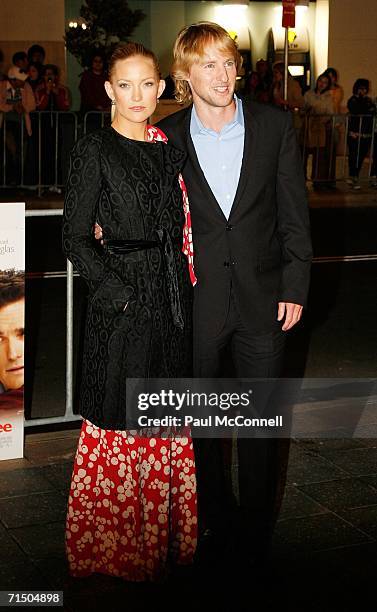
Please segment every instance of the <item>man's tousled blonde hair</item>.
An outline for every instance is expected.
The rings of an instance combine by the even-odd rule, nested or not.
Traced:
[[[234,58],[238,72],[242,64],[242,59],[238,50],[237,44],[231,37],[226,30],[219,25],[212,22],[203,21],[184,27],[179,33],[174,45],[173,52],[174,58],[171,73],[175,83],[175,96],[178,102],[183,103],[191,102],[192,96],[189,84],[187,80],[187,76],[192,65],[200,61],[203,57],[207,46],[214,44],[218,47],[219,51],[225,52]]]

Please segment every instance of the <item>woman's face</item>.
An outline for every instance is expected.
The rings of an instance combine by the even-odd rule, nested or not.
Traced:
[[[165,82],[159,79],[152,59],[141,56],[134,56],[129,58],[117,61],[113,69],[111,77],[111,81],[106,81],[105,88],[108,95],[112,100],[115,100],[117,116],[130,123],[144,123],[154,112],[157,104],[157,100],[164,90]]]
[[[328,74],[330,82],[330,85],[336,85],[337,83],[337,74],[334,72],[333,71],[329,71]]]
[[[103,59],[99,56],[95,56],[92,61],[92,70],[96,73],[101,73],[103,72],[104,64]]]
[[[273,80],[276,82],[281,82],[283,79],[283,75],[280,71],[280,70],[275,68],[274,70],[273,68]]]
[[[358,90],[358,96],[363,97],[365,97],[368,93],[368,89],[365,87],[359,87]]]
[[[325,77],[322,77],[318,79],[318,83],[317,87],[319,92],[321,92],[325,90],[329,85],[329,79]]]
[[[39,75],[38,71],[36,67],[31,65],[28,69],[28,74],[31,80],[37,80],[39,76]]]

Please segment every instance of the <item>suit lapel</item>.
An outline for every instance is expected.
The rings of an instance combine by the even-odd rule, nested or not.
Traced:
[[[254,113],[252,113],[247,104],[242,101],[243,106],[245,130],[244,147],[239,181],[229,218],[233,215],[235,210],[241,201],[245,190],[254,172],[253,162],[256,158],[258,144],[259,126],[258,116]]]
[[[258,114],[250,109],[249,104],[245,104],[242,100],[245,126],[244,147],[239,181],[229,218],[233,215],[235,210],[241,202],[244,192],[254,173],[253,162],[256,158],[258,148],[259,124]],[[190,133],[191,107],[190,107],[184,119],[183,127],[186,138],[185,139],[189,158],[193,171],[202,187],[203,192],[214,211],[224,221],[226,218],[207,181],[200,165]]]
[[[185,127],[187,147],[188,154],[193,170],[193,171],[202,187],[204,196],[206,196],[206,200],[210,203],[215,213],[220,216],[222,220],[226,220],[222,210],[211,189],[207,181],[204,173],[200,165],[190,133],[191,107],[189,112],[186,117],[185,122]]]

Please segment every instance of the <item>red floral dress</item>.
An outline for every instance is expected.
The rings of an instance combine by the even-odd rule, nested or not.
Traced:
[[[161,437],[142,437],[134,435],[132,431],[110,430],[101,429],[84,418],[74,463],[66,519],[66,549],[70,575],[78,577],[87,576],[94,572],[117,576],[130,581],[157,580],[163,577],[170,563],[187,564],[192,562],[197,540],[197,511],[195,465],[192,441],[190,437],[177,436]],[[179,179],[182,191],[185,216],[183,251],[188,257],[191,282],[195,285],[191,223],[187,192],[181,175]],[[157,128],[148,125],[149,140],[167,140],[166,136]]]

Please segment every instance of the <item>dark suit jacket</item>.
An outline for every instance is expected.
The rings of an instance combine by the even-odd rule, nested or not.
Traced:
[[[198,161],[190,133],[191,106],[160,121],[158,125],[165,133],[172,144],[189,152],[183,171],[183,177],[188,190],[192,221],[195,270],[198,280],[194,293],[194,323],[197,335],[202,330],[214,337],[220,332],[227,315],[231,283],[245,325],[250,331],[265,332],[276,329],[277,303],[283,301],[305,305],[308,291],[312,253],[306,192],[301,159],[290,114],[266,105],[243,101],[245,128],[244,151],[239,184],[229,219],[226,219],[207,182]]]

